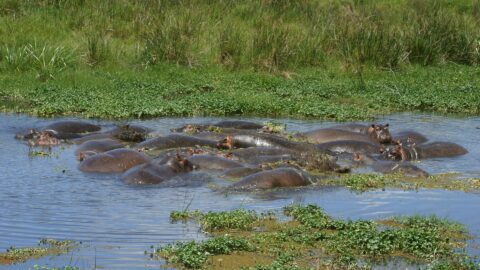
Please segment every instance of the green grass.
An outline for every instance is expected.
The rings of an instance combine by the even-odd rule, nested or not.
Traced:
[[[86,117],[114,118],[207,115],[246,115],[347,120],[367,119],[379,114],[414,110],[447,113],[479,114],[480,4],[478,0],[377,1],[371,0],[315,1],[194,1],[190,0],[172,1],[150,0],[146,1],[40,0],[0,0],[0,88],[0,108],[6,111],[24,112],[46,116],[65,114],[76,114]]]
[[[334,219],[326,214],[320,207],[313,205],[291,205],[284,208],[284,214],[293,219],[289,221],[280,221],[270,215],[257,215],[271,218],[259,218],[251,225],[254,227],[224,229],[226,228],[211,229],[212,238],[201,242],[174,243],[154,250],[149,254],[154,258],[163,258],[177,267],[212,269],[342,269],[372,269],[373,266],[391,263],[405,262],[429,269],[452,269],[473,270],[480,269],[480,265],[473,258],[469,258],[464,249],[469,236],[464,226],[455,222],[433,216],[401,216],[379,221]],[[222,211],[220,215],[228,222],[234,223],[238,217],[233,209],[230,214]],[[258,260],[264,263],[258,264]]]
[[[25,112],[42,116],[49,116],[66,114],[87,117],[115,118],[172,116],[214,115],[218,116],[245,115],[346,120],[370,119],[380,114],[402,111],[422,111],[476,115],[480,114],[480,69],[464,66],[426,67],[412,66],[402,71],[388,72],[373,70],[365,70],[361,84],[356,76],[340,70],[323,70],[307,69],[297,73],[296,79],[290,80],[272,74],[243,71],[232,72],[221,69],[192,69],[166,64],[145,71],[99,70],[82,69],[75,71],[64,71],[53,80],[42,82],[36,79],[37,75],[33,72],[0,74],[0,109],[7,111]]]
[[[432,175],[428,177],[406,177],[400,174],[391,174],[387,175],[373,174],[346,174],[339,177],[330,177],[320,182],[319,185],[339,185],[344,186],[353,191],[358,192],[364,192],[370,190],[390,188],[400,188],[406,190],[415,190],[420,188],[435,189],[458,190],[469,192],[477,192],[480,188],[480,179],[476,178],[468,178],[464,179],[458,178],[458,175],[452,174],[444,174]]]

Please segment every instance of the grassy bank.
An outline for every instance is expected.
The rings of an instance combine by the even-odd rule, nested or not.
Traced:
[[[0,108],[9,111],[20,111],[42,115],[77,114],[88,117],[105,117],[109,118],[202,115],[246,115],[308,117],[343,120],[366,119],[378,114],[410,110],[456,113],[479,114],[480,0],[377,1],[371,0],[317,1],[194,1],[190,0],[172,1],[149,0],[143,1],[43,0],[0,0]]]
[[[164,258],[175,267],[201,269],[249,269],[253,270],[284,269],[371,269],[375,266],[381,265],[390,268],[420,267],[427,269],[479,269],[480,265],[469,258],[462,250],[469,238],[468,233],[461,224],[431,216],[393,217],[389,219],[376,221],[359,220],[355,221],[336,219],[329,216],[320,208],[314,205],[291,205],[284,208],[284,214],[292,219],[288,221],[280,221],[274,213],[257,214],[256,212],[239,209],[230,211],[201,213],[197,211],[189,212],[171,212],[172,221],[195,219],[203,230],[210,233],[213,237],[201,242],[176,243],[155,249],[149,255],[154,258]]]
[[[480,69],[463,66],[427,67],[412,66],[400,72],[388,72],[372,70],[365,71],[362,78],[339,70],[320,70],[306,69],[295,74],[295,79],[287,79],[272,74],[253,72],[233,72],[220,69],[192,69],[170,65],[157,65],[156,67],[143,71],[94,70],[84,69],[73,71],[64,71],[53,80],[42,82],[35,79],[35,72],[6,74],[0,74],[0,108],[6,111],[26,112],[46,116],[68,114],[76,114],[85,117],[115,118],[169,116],[214,115],[222,116],[231,115],[247,115],[347,120],[367,119],[379,114],[401,111],[426,111],[444,113],[458,113],[476,115],[480,114]]]

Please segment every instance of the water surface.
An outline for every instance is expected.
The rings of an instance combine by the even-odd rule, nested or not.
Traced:
[[[350,219],[375,219],[401,215],[419,214],[426,215],[434,214],[464,223],[474,235],[477,242],[480,235],[480,218],[479,214],[480,194],[438,190],[405,191],[393,189],[357,194],[341,188],[312,188],[276,192],[270,196],[260,196],[249,194],[225,195],[211,190],[208,186],[165,188],[129,186],[120,181],[116,175],[99,175],[85,174],[77,170],[77,162],[74,157],[75,146],[56,147],[50,157],[29,157],[29,147],[13,138],[16,132],[55,120],[11,114],[0,114],[0,207],[0,251],[12,246],[18,247],[35,245],[40,238],[72,239],[83,242],[82,248],[66,255],[45,258],[11,266],[0,266],[1,269],[27,269],[35,264],[55,266],[71,265],[86,269],[100,268],[107,269],[157,269],[162,262],[148,260],[144,253],[152,245],[170,243],[176,240],[201,239],[205,237],[194,224],[169,224],[169,213],[173,210],[181,210],[190,204],[190,209],[211,210],[226,210],[241,207],[260,211],[277,210],[290,203],[314,203],[322,207],[332,216]],[[412,129],[422,132],[431,140],[437,140],[457,142],[467,148],[471,152],[463,157],[423,161],[416,164],[430,173],[458,172],[465,177],[480,177],[480,145],[477,140],[480,136],[480,118],[448,118],[433,115],[399,114],[379,118],[378,122],[389,122],[393,130]],[[219,120],[218,118],[161,118],[132,122],[150,127],[158,134],[168,134],[170,128],[193,122],[200,123]],[[304,131],[319,127],[326,127],[336,124],[329,122],[275,119],[279,122],[285,122],[289,131]],[[473,255],[480,255],[479,250],[474,248],[468,251]],[[108,126],[113,123],[104,121],[94,121]],[[252,120],[262,122],[266,120],[258,118]]]

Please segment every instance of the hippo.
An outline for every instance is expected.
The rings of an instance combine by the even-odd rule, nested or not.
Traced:
[[[263,128],[264,126],[260,124],[248,121],[238,120],[226,120],[224,121],[220,121],[216,123],[210,124],[188,124],[179,128],[172,128],[171,131],[173,132],[177,132],[194,133],[217,127],[218,128],[238,129],[249,130],[258,130]]]
[[[351,123],[350,124],[336,125],[329,128],[334,129],[336,129],[349,131],[363,134],[367,134],[370,126],[368,125]]]
[[[97,140],[110,139],[114,139],[111,134],[107,133],[90,133],[92,134],[87,134],[78,138],[72,139],[71,142],[75,144],[81,144],[91,140]]]
[[[379,146],[373,143],[364,141],[346,140],[342,140],[340,141],[333,141],[325,143],[319,144],[318,145],[319,148],[327,150],[332,152],[339,153],[379,153]]]
[[[230,190],[243,190],[266,189],[282,187],[293,187],[306,186],[314,183],[311,177],[306,173],[302,171],[296,169],[290,168],[280,168],[271,170],[259,172],[245,177],[238,182],[230,186]]]
[[[193,170],[193,165],[186,159],[179,155],[178,156],[170,158],[166,163],[162,164],[157,164],[153,162],[150,162],[140,165],[134,167],[125,172],[121,177],[127,184],[146,185],[159,184],[170,179],[174,177],[180,176]]]
[[[141,142],[145,140],[147,136],[151,131],[149,128],[144,127],[136,125],[132,125],[129,124],[125,125],[118,126],[112,130],[107,132],[108,133],[109,133],[115,138],[122,141],[129,142]]]
[[[468,153],[466,149],[459,145],[454,143],[448,142],[434,142],[426,144],[409,144],[405,145],[398,140],[395,145],[389,146],[381,150],[381,158],[388,160],[413,160],[430,158],[449,157],[459,156]]]
[[[156,150],[161,150],[182,147],[207,146],[213,148],[217,146],[217,142],[209,140],[188,136],[177,134],[172,134],[164,137],[160,137],[151,139],[138,144],[136,146],[137,149]]]
[[[418,132],[409,130],[405,130],[407,131],[402,131],[394,134],[393,137],[394,141],[399,141],[403,143],[414,143],[419,144],[428,141],[428,139],[422,134]]]
[[[77,160],[82,161],[88,156],[96,154],[123,147],[123,145],[120,141],[111,139],[101,139],[99,140],[90,140],[83,143],[79,145],[75,152],[75,154],[77,158]]]
[[[319,129],[299,134],[298,136],[305,138],[310,141],[316,143],[324,143],[333,141],[348,140],[352,140],[368,142],[386,144],[391,143],[392,137],[389,131],[389,125],[378,125],[372,124],[368,129],[366,134],[339,129],[328,128],[326,129]]]
[[[396,162],[380,160],[376,160],[367,154],[359,153],[353,153],[353,161],[358,164],[362,165],[366,165],[372,168],[374,171],[386,174],[400,173],[406,176],[415,177],[427,177],[430,175],[423,170],[412,164],[404,162]]]
[[[233,156],[241,160],[248,160],[253,157],[258,156],[270,156],[289,155],[289,156],[294,154],[298,152],[289,149],[278,147],[250,147],[248,148],[237,149],[233,151],[232,152]]]
[[[241,163],[228,159],[222,157],[211,155],[194,155],[188,158],[189,162],[196,168],[194,169],[207,170],[221,170],[235,168],[244,166]]]
[[[16,139],[25,140],[38,140],[43,133],[44,136],[46,132],[56,139],[63,140],[78,138],[82,136],[82,134],[99,131],[101,127],[84,121],[72,120],[60,120],[62,121],[57,121],[39,129],[30,129],[26,131],[18,133],[15,136]]]
[[[124,125],[118,126],[110,130],[104,132],[98,133],[93,133],[87,134],[78,138],[73,139],[72,142],[76,144],[80,144],[90,140],[107,139],[112,139],[119,140],[125,142],[134,142],[136,143],[144,141],[148,135],[152,131],[145,127],[134,125],[128,125]]]
[[[262,171],[262,169],[254,167],[236,167],[234,168],[228,169],[220,176],[223,177],[228,178],[232,178],[236,179],[237,178],[241,178],[258,172]]]
[[[36,134],[34,138],[28,140],[28,145],[33,146],[37,146],[48,147],[61,144],[61,140],[57,139],[51,132],[47,131],[41,131]]]
[[[119,173],[124,172],[129,169],[135,166],[149,162],[150,158],[142,153],[132,150],[123,148],[119,148],[102,153],[94,155],[95,156],[88,157],[79,164],[79,169],[84,172],[111,173]]]
[[[77,134],[95,132],[101,130],[100,126],[83,121],[75,120],[63,120],[61,121],[57,121],[51,124],[47,125],[44,129],[49,130],[53,130],[60,134],[65,133],[75,133]]]

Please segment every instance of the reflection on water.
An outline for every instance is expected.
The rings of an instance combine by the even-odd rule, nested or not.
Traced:
[[[140,269],[157,268],[161,262],[149,261],[143,253],[152,245],[180,240],[201,239],[205,237],[194,224],[169,224],[169,211],[183,209],[190,204],[190,209],[214,210],[225,210],[240,207],[262,211],[279,209],[285,205],[293,202],[318,204],[335,217],[355,219],[362,218],[382,218],[402,214],[435,214],[465,223],[474,235],[480,236],[480,218],[477,214],[480,201],[480,194],[436,190],[404,191],[398,190],[376,191],[358,194],[339,188],[310,188],[291,191],[283,191],[261,196],[246,194],[225,195],[211,190],[208,186],[163,188],[130,187],[122,182],[114,175],[94,175],[81,173],[76,169],[77,163],[74,157],[74,146],[55,148],[50,157],[29,157],[29,148],[12,138],[15,132],[50,121],[19,115],[0,114],[0,187],[0,251],[13,245],[18,247],[35,245],[41,237],[81,240],[84,247],[67,255],[31,261],[13,266],[2,266],[2,269],[27,269],[35,264],[57,266],[70,265],[91,269],[95,266],[107,269]],[[471,152],[463,157],[422,161],[417,164],[430,173],[458,172],[467,177],[480,177],[480,146],[476,141],[480,136],[480,118],[455,119],[428,115],[401,114],[383,117],[379,122],[389,122],[393,130],[414,129],[423,133],[432,140],[454,141],[467,148]],[[193,118],[169,118],[133,122],[153,128],[160,134],[167,134],[170,128],[190,122],[202,122],[219,119]],[[326,127],[335,123],[314,121],[286,120],[288,131],[303,131],[322,126]],[[479,250],[473,249],[469,253],[480,255]],[[267,119],[254,119],[261,122]]]

